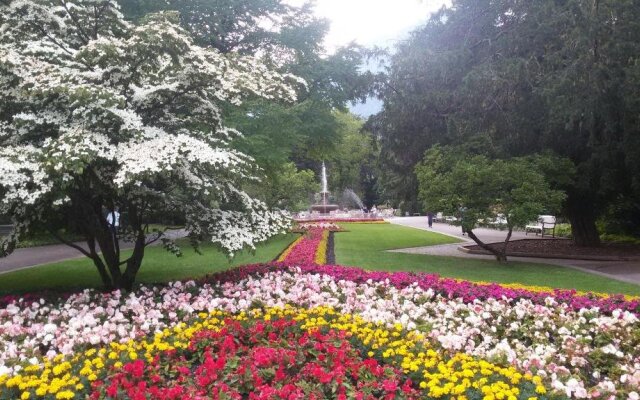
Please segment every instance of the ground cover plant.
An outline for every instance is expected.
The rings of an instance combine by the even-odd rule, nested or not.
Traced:
[[[512,287],[455,280],[426,274],[393,273],[319,264],[317,258],[309,259],[288,265],[288,255],[283,263],[261,264],[225,271],[202,280],[141,287],[133,293],[88,291],[61,297],[6,297],[1,300],[0,398],[142,398],[146,396],[172,398],[197,398],[202,392],[219,394],[221,398],[276,398],[285,393],[293,398],[501,398],[505,399],[558,398],[636,398],[640,382],[639,299],[522,286]],[[287,248],[295,258],[296,249],[322,251],[327,236],[321,231],[302,236]],[[284,361],[289,359],[298,368],[285,368]]]

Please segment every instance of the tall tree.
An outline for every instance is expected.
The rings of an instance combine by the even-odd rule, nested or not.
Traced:
[[[558,169],[565,169],[564,174],[570,174],[572,168],[570,162],[550,155],[501,159],[491,159],[483,155],[474,155],[460,148],[434,146],[426,152],[423,160],[416,168],[420,191],[420,197],[426,210],[436,209],[460,217],[463,231],[482,248],[495,255],[498,262],[507,262],[507,247],[515,227],[522,227],[542,214],[556,213],[565,195],[562,191],[552,189],[543,171],[538,168],[540,164],[551,165]],[[495,221],[503,218],[507,231],[507,235],[502,246],[492,246],[483,242],[473,231],[478,225],[478,221]]]
[[[303,169],[316,168],[319,160],[331,158],[339,149],[342,138],[342,125],[334,110],[345,110],[349,101],[365,98],[376,78],[373,73],[359,71],[370,52],[356,45],[350,45],[339,49],[332,54],[325,54],[322,41],[328,29],[328,21],[315,17],[311,3],[293,7],[282,0],[171,0],[164,2],[141,0],[120,0],[126,17],[136,20],[147,13],[165,10],[179,11],[181,25],[193,34],[197,44],[214,47],[225,53],[229,52],[255,55],[281,72],[287,72],[303,78],[307,83],[306,89],[298,93],[299,102],[294,105],[278,104],[260,99],[245,101],[241,107],[224,108],[225,119],[229,125],[243,131],[244,137],[233,144],[240,150],[255,157],[257,164],[262,168],[265,184],[271,188],[277,187],[269,184],[280,181],[290,174],[290,161]],[[267,201],[279,195],[265,193]]]
[[[523,2],[510,0],[490,1],[459,0],[432,16],[427,24],[413,33],[411,39],[400,46],[391,63],[386,86],[382,93],[385,100],[384,111],[373,121],[383,146],[383,159],[393,171],[417,163],[421,152],[436,143],[463,143],[476,136],[489,137],[492,144],[488,150],[500,157],[516,156],[551,150],[570,159],[577,166],[576,180],[562,185],[568,195],[563,208],[572,225],[575,241],[580,244],[598,244],[595,220],[617,204],[627,204],[627,220],[640,200],[636,175],[638,152],[632,145],[639,139],[638,104],[630,93],[637,87],[637,68],[640,45],[640,5],[632,1],[596,0],[576,0]],[[412,189],[407,185],[403,190],[410,194]]]
[[[163,238],[161,232],[150,237],[144,233],[151,214],[159,212],[181,212],[193,243],[206,238],[232,253],[283,231],[289,222],[281,213],[269,211],[264,204],[248,196],[241,188],[254,174],[251,158],[230,147],[238,132],[223,125],[219,103],[239,104],[246,95],[293,102],[300,78],[275,72],[252,56],[225,55],[215,49],[198,46],[181,26],[176,12],[153,13],[133,25],[125,21],[116,3],[110,0],[51,3],[45,0],[26,0],[3,3],[0,7],[0,88],[5,95],[0,103],[0,136],[5,141],[0,149],[0,211],[12,215],[16,229],[9,241],[0,244],[1,255],[11,252],[19,235],[38,225],[56,234],[61,215],[67,215],[85,238],[86,248],[65,242],[92,259],[106,287],[131,289],[149,243]],[[107,216],[118,206],[124,218],[120,232],[113,229]],[[124,257],[120,251],[120,238],[134,242],[132,256]],[[172,252],[179,250],[168,240],[164,243]]]

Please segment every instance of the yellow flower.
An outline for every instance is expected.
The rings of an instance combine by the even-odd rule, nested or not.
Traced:
[[[60,392],[56,395],[56,399],[63,399],[61,400],[71,399],[75,396],[74,392],[67,390],[65,391]]]

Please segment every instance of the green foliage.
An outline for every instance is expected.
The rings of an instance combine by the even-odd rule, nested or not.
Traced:
[[[266,176],[261,182],[253,187],[249,192],[255,192],[255,196],[264,200],[267,205],[291,211],[300,211],[308,208],[310,195],[319,191],[320,186],[313,171],[309,170],[298,170],[294,163],[288,162],[281,165],[276,169],[266,171]]]
[[[559,237],[563,237],[570,238],[572,237],[572,232],[571,225],[567,223],[561,223],[555,225],[555,235]]]
[[[123,13],[132,20],[137,20],[148,14],[161,11],[174,10],[179,12],[181,25],[187,29],[200,45],[213,47],[224,53],[254,54],[258,51],[264,51],[266,56],[273,56],[279,53],[281,58],[293,58],[301,54],[318,51],[318,46],[327,30],[327,22],[314,17],[310,6],[295,7],[278,0],[170,0],[166,1],[146,0],[119,0]],[[272,24],[263,23],[267,18]]]
[[[287,107],[267,102],[253,102],[250,107],[230,114],[236,128],[246,134],[236,142],[236,146],[244,152],[253,156],[266,175],[264,184],[256,185],[255,195],[261,197],[269,204],[281,204],[291,210],[298,210],[308,204],[308,195],[318,191],[317,183],[307,181],[301,174],[294,178],[291,169],[292,161],[303,171],[313,170],[318,172],[320,161],[326,161],[329,169],[329,185],[334,196],[339,197],[344,189],[349,188],[360,194],[363,199],[366,193],[370,193],[369,206],[377,202],[377,196],[375,187],[377,172],[376,166],[377,152],[371,137],[363,131],[363,120],[350,113],[331,109],[318,102],[307,100],[291,107]],[[296,182],[295,186],[286,183],[290,178]],[[294,195],[294,190],[301,190],[298,195]],[[264,191],[264,196],[260,196],[260,191]],[[317,182],[319,178],[312,178]]]
[[[632,1],[604,0],[529,1],[525,2],[477,0],[460,0],[436,13],[399,46],[391,61],[386,83],[380,93],[385,100],[383,111],[370,121],[371,129],[380,137],[385,189],[410,202],[417,188],[414,177],[405,173],[419,162],[424,152],[435,144],[461,145],[478,136],[490,139],[483,153],[500,158],[538,154],[548,150],[567,158],[575,165],[577,172],[573,179],[558,184],[568,193],[562,211],[571,221],[578,241],[582,243],[597,241],[596,220],[610,209],[612,202],[637,204],[640,197],[640,102],[637,95],[640,85],[640,5]],[[615,229],[633,232],[640,224],[640,208],[624,206],[608,221],[634,221],[630,224],[618,223]]]
[[[603,224],[599,223],[600,238],[602,242],[609,243],[625,244],[636,245],[640,245],[640,238],[635,236],[620,234],[611,233],[607,233],[603,231]],[[556,236],[571,238],[572,236],[572,232],[571,225],[565,223],[563,224],[557,224],[555,228],[555,232]]]
[[[503,160],[499,159],[490,159],[482,155],[471,156],[451,148],[436,146],[425,153],[424,161],[416,167],[416,173],[419,181],[420,197],[426,209],[443,212],[449,214],[462,215],[462,224],[465,230],[469,231],[476,227],[478,220],[494,220],[500,216],[504,216],[508,228],[525,225],[541,214],[555,212],[559,207],[565,195],[560,191],[552,189],[544,174],[537,169],[538,164],[550,161],[550,157],[544,158],[528,157]]]
[[[377,150],[370,135],[363,131],[363,121],[352,114],[344,112],[334,112],[334,117],[339,125],[335,151],[324,156],[330,169],[329,184],[331,190],[337,194],[341,193],[346,189],[351,189],[359,195],[369,208],[377,202],[376,190],[375,186],[377,173],[375,162],[377,158]]]

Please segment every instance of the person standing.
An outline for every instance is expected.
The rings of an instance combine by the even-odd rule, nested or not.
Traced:
[[[432,228],[434,214],[433,213],[429,211],[428,213],[427,211],[428,227],[431,228]]]
[[[108,225],[111,232],[115,235],[117,234],[120,222],[120,214],[117,206],[111,211],[107,213],[106,220]]]

